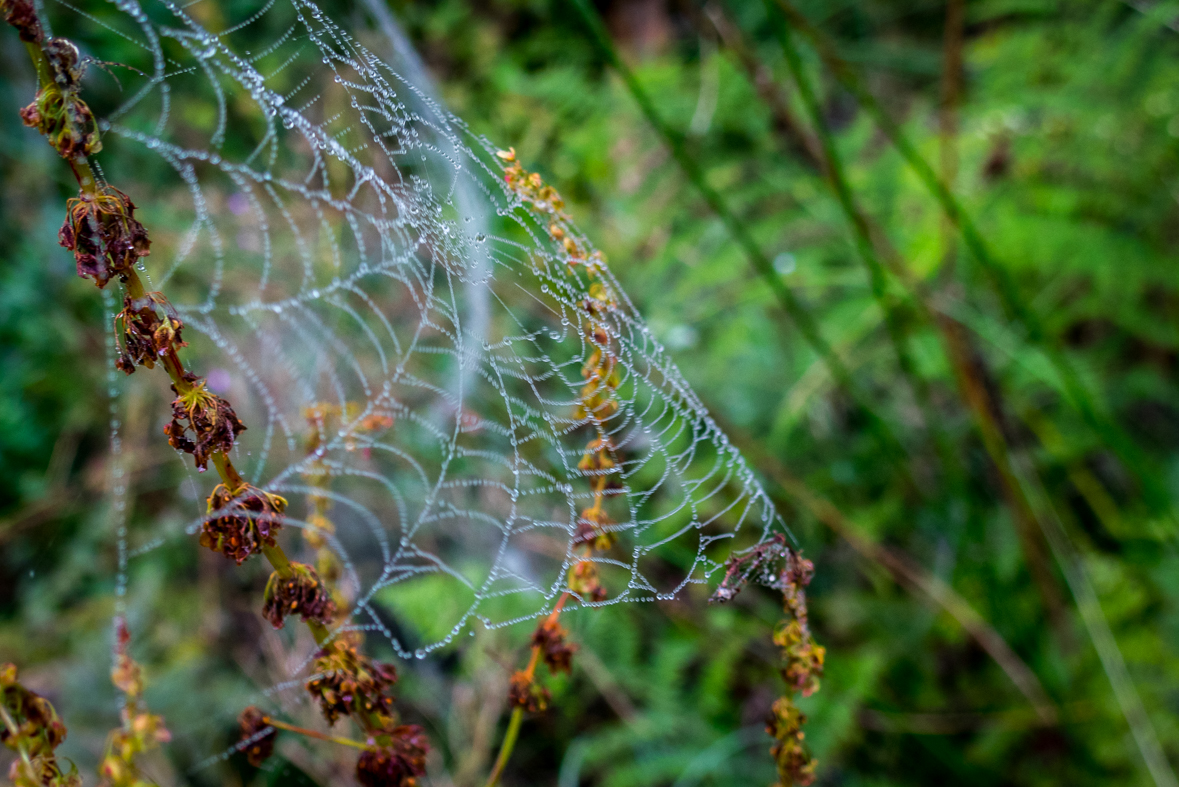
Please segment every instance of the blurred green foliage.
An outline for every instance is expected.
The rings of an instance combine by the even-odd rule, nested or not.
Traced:
[[[599,4],[619,48],[662,113],[795,292],[907,452],[907,464],[886,453],[679,168],[568,4],[539,0],[392,2],[451,110],[554,183],[703,400],[760,469],[818,574],[810,592],[812,624],[830,659],[822,691],[802,702],[823,785],[1152,783],[1058,565],[1048,562],[1048,580],[1070,604],[1053,619],[935,327],[911,309],[899,314],[930,403],[924,408],[900,368],[850,228],[827,182],[789,146],[753,82],[709,20],[723,8],[799,118],[806,119],[766,7],[761,2],[628,0]],[[1179,79],[1178,4],[985,0],[965,3],[964,83],[952,136],[938,135],[945,46],[945,4],[865,1],[800,5],[858,71],[929,162],[950,144],[959,159],[954,189],[1032,310],[1173,499],[1179,494]],[[102,303],[53,242],[69,176],[15,116],[32,85],[12,35],[3,39],[0,102],[0,658],[22,662],[71,723],[70,756],[92,763],[115,713],[105,679],[113,556],[103,530],[107,410],[101,343]],[[1015,462],[1041,483],[1088,573],[1166,754],[1179,763],[1179,572],[1175,571],[1176,514],[1146,504],[1142,483],[1071,406],[1048,359],[1006,315],[988,279],[951,233],[937,204],[869,117],[806,45],[802,51],[857,199],[940,309],[964,327]],[[568,622],[581,649],[572,677],[553,681],[554,708],[527,724],[505,784],[768,785],[774,778],[762,724],[779,686],[769,639],[778,601],[752,589],[728,607],[707,607],[702,597],[571,615]],[[150,576],[136,576],[128,606],[157,592],[175,596],[172,649],[145,655],[154,702],[174,726],[221,747],[233,740],[232,699],[256,663],[247,634],[261,629],[239,590],[250,583],[170,546]],[[402,700],[427,727],[457,785],[477,784],[487,764],[509,672],[522,658],[527,630],[488,632],[432,661],[406,665]],[[836,506],[855,533],[898,552],[954,587],[1026,661],[1059,709],[1059,724],[1039,724],[1025,697],[952,616],[851,546],[781,485],[782,469]],[[431,610],[458,603],[420,585],[384,604],[408,640],[433,638]],[[150,468],[161,452],[143,454],[131,515],[140,524],[181,516],[154,493]],[[332,766],[307,757],[262,776],[236,762],[241,783],[292,784],[332,778]],[[165,779],[203,785],[185,741],[177,741]],[[221,636],[225,661],[195,658],[191,642]],[[335,10],[360,31],[367,23],[360,7]],[[209,619],[232,620],[232,638]]]

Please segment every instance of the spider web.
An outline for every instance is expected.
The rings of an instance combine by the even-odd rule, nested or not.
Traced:
[[[592,503],[595,471],[578,468],[589,440],[608,439],[617,465],[604,501],[618,543],[592,556],[607,592],[605,599],[574,596],[570,608],[679,597],[689,585],[715,582],[728,555],[764,543],[786,529],[745,462],[715,424],[605,265],[594,279],[616,294],[607,310],[587,313],[592,278],[549,233],[553,217],[526,203],[506,184],[496,148],[439,105],[403,53],[397,70],[305,0],[268,0],[260,6],[116,2],[54,3],[44,9],[55,33],[72,39],[120,82],[91,70],[85,93],[101,118],[109,180],[130,193],[153,240],[147,287],[164,292],[185,323],[186,362],[229,400],[248,427],[232,457],[249,482],[289,499],[286,526],[307,529],[315,497],[328,501],[335,530],[326,539],[344,569],[341,584],[352,600],[352,625],[384,639],[404,658],[423,657],[465,632],[529,621],[553,609],[580,557],[576,543],[581,512]],[[124,478],[116,462],[115,504],[120,558],[119,593],[134,565],[176,538],[195,541],[213,479],[196,474],[188,457],[179,455],[193,512],[189,523],[128,533],[123,524]],[[453,602],[437,611],[429,635],[409,644],[385,622],[417,587]],[[598,350],[608,353],[620,377],[609,395],[617,408],[601,417],[582,412],[585,363]],[[298,695],[306,659],[292,665],[290,681],[266,691]],[[159,375],[143,372],[113,387],[159,386]],[[587,252],[594,247],[570,222],[562,230]],[[611,337],[605,345],[593,339],[598,327]],[[113,451],[121,451],[116,413]]]

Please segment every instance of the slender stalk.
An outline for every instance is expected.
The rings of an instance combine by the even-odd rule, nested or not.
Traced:
[[[503,743],[492,771],[484,787],[493,787],[497,786],[508,761],[514,749],[523,720],[523,707],[517,706],[512,713]]]
[[[943,62],[940,103],[938,116],[939,132],[940,176],[948,191],[954,188],[959,166],[958,153],[958,107],[961,99],[963,76],[963,48],[965,17],[965,0],[947,0],[943,39]],[[952,269],[955,256],[955,227],[948,217],[943,216],[942,226],[943,246],[943,267]]]
[[[631,70],[619,56],[598,14],[587,0],[573,0],[573,4],[584,20],[596,45],[621,78],[650,125],[663,140],[689,181],[723,223],[754,269],[767,283],[780,305],[807,343],[819,356],[840,388],[844,390],[866,417],[873,433],[888,455],[897,458],[907,458],[907,452],[888,425],[867,403],[867,398],[855,383],[848,369],[823,336],[815,319],[783,281],[744,223],[739,219],[722,196],[707,183],[703,170],[687,149],[682,136],[665,122]],[[909,485],[915,487],[911,478],[905,475]]]
[[[334,736],[294,725],[266,716],[262,720],[270,726],[320,740],[326,741],[361,749],[369,748],[368,744],[348,738]]]
[[[0,705],[0,717],[3,721],[13,739],[18,741],[17,749],[20,756],[25,765],[31,770],[32,766],[26,747],[19,737],[19,729],[14,720],[3,705]]]
[[[516,744],[523,719],[524,707],[517,705],[512,712],[507,730],[495,763],[484,787],[496,787],[508,762]],[[530,659],[525,672],[530,681],[534,676],[539,660],[541,647],[534,643],[531,647]],[[547,618],[549,622],[554,621],[558,618],[564,605],[571,596],[569,591],[563,592],[553,610]]]
[[[852,67],[838,55],[831,41],[820,31],[788,0],[776,0],[778,7],[794,27],[809,39],[830,71],[873,117],[879,127],[936,200],[946,216],[960,232],[967,248],[989,277],[1009,316],[1022,326],[1029,340],[1044,353],[1060,377],[1068,400],[1081,415],[1087,426],[1112,448],[1142,484],[1145,500],[1155,513],[1164,514],[1175,522],[1179,521],[1170,494],[1142,451],[1096,402],[1070,359],[1051,342],[1038,315],[1025,303],[1010,272],[994,255],[969,214],[867,87]]]
[[[99,183],[86,156],[77,156],[67,161],[83,194],[90,196],[97,194]],[[239,490],[245,485],[245,481],[224,452],[216,451],[211,454],[211,460],[224,484],[232,490]],[[180,394],[191,390],[192,386],[185,378],[186,371],[174,347],[162,360],[162,365]],[[52,69],[42,45],[26,41],[26,47],[37,75],[39,86],[44,87],[52,81]],[[290,561],[278,544],[263,551],[273,568],[283,577],[289,577],[291,573]],[[135,269],[126,272],[124,279],[125,292],[134,300],[142,298],[147,294],[142,282]],[[314,621],[308,621],[308,627],[317,643],[322,646],[331,636],[330,631],[323,625]]]

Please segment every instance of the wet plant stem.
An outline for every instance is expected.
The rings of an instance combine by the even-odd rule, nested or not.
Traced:
[[[512,711],[507,730],[494,766],[486,782],[484,787],[497,787],[500,779],[517,742],[524,715],[524,707],[517,705]],[[529,680],[533,679],[540,658],[541,648],[540,644],[532,644],[531,649],[531,655],[525,673]],[[565,591],[560,597],[555,607],[548,617],[547,622],[557,621],[563,607],[571,596],[570,591]]]
[[[274,728],[288,731],[308,737],[364,750],[369,748],[368,744],[348,738],[334,736],[280,721],[267,716],[263,719],[266,724]]]
[[[3,705],[0,705],[0,715],[13,740],[18,741],[17,749],[22,761],[31,771],[32,767],[31,761],[26,748],[19,734],[19,729],[14,720]]]
[[[80,155],[67,160],[83,195],[93,197],[98,193],[99,185],[94,172],[86,156]],[[210,458],[223,482],[232,492],[241,489],[246,483],[234,466],[229,456],[220,451],[214,451]],[[34,42],[24,42],[37,74],[39,87],[43,88],[52,83],[52,68],[42,45]],[[192,384],[185,378],[186,370],[173,347],[161,360],[178,393],[182,394],[192,390]],[[291,564],[281,546],[276,544],[263,550],[268,561],[280,577],[287,578],[292,575]],[[133,300],[143,299],[148,293],[135,269],[129,269],[122,278],[126,293]],[[308,627],[317,644],[321,646],[329,640],[332,633],[323,625],[314,621],[307,621]]]

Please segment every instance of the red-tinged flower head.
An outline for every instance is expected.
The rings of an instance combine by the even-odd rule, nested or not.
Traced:
[[[70,199],[67,204],[67,216],[59,233],[59,243],[74,253],[78,276],[93,278],[100,288],[104,288],[111,278],[125,275],[133,269],[139,259],[150,254],[150,241],[146,229],[134,216],[135,206],[126,194],[112,187],[106,186],[93,195],[81,193],[79,197]]]
[[[240,715],[238,721],[242,733],[240,745],[244,746],[244,750],[250,764],[256,767],[260,766],[273,754],[276,738],[276,730],[269,723],[265,715],[255,706],[249,706]]]
[[[381,717],[391,717],[393,699],[384,693],[397,682],[397,673],[393,665],[373,661],[359,651],[355,638],[341,636],[324,647],[312,666],[316,676],[308,681],[306,688],[318,704],[326,720],[332,725],[342,716],[360,712]]]
[[[210,495],[207,505],[208,515],[202,526],[200,544],[233,560],[239,565],[251,556],[261,551],[264,546],[275,546],[275,536],[282,526],[282,514],[287,504],[284,498],[247,485],[233,491],[223,484],[219,484]]]
[[[388,732],[392,740],[389,745],[366,750],[361,756],[357,765],[357,781],[364,787],[416,787],[418,777],[425,775],[429,743],[423,729],[417,725],[399,725]]]
[[[569,644],[565,641],[568,631],[555,619],[545,618],[538,626],[534,632],[531,639],[532,644],[540,648],[543,659],[552,673],[565,672],[570,673],[573,655],[579,646]]]
[[[286,616],[297,614],[305,621],[313,621],[326,625],[334,619],[337,609],[326,586],[320,579],[315,569],[308,565],[296,562],[291,564],[291,573],[285,577],[280,575],[278,571],[273,572],[267,584],[264,595],[263,616],[277,629],[282,629]]]

